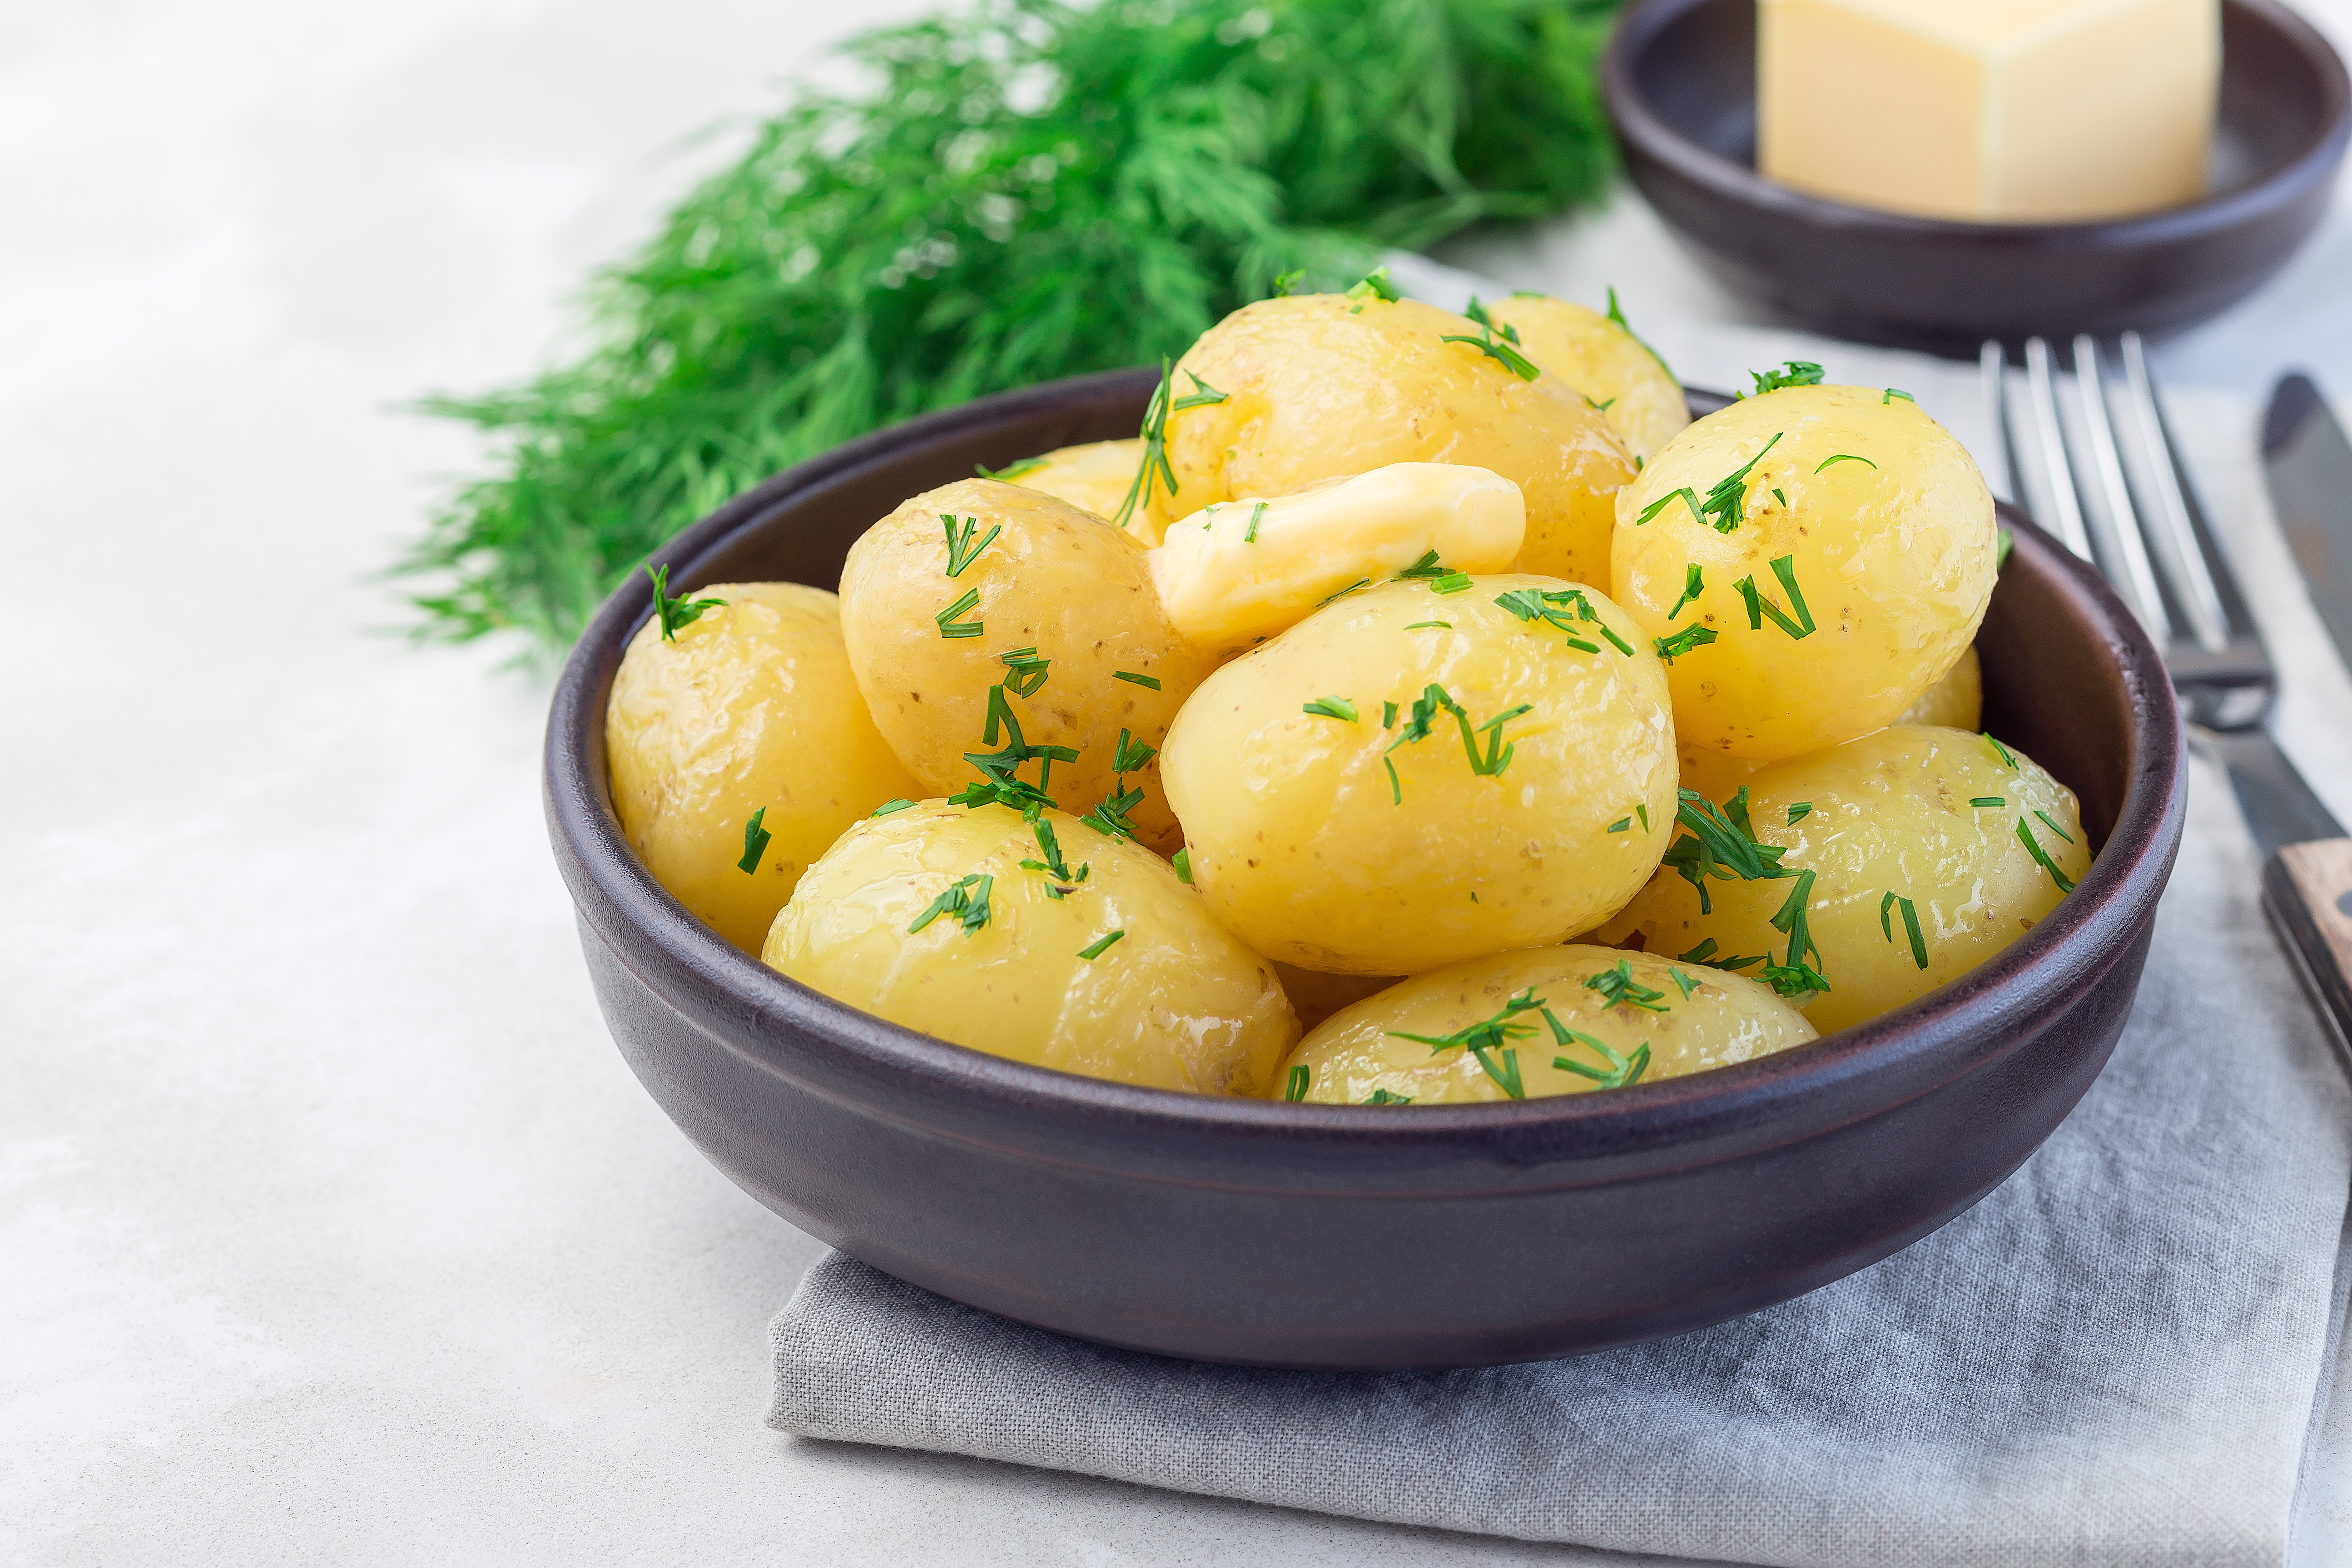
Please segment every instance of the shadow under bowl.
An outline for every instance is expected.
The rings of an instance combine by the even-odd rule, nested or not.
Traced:
[[[544,742],[546,816],[599,1002],[620,1050],[653,1097],[720,1171],[793,1225],[899,1279],[1021,1321],[1111,1344],[1213,1361],[1308,1368],[1426,1368],[1543,1359],[1688,1331],[1790,1299],[1878,1260],[1955,1217],[2014,1170],[2064,1117],[2101,1069],[2128,1014],[2184,818],[2183,735],[2161,661],[2110,590],[2049,538],[2010,512],[2017,542],[1980,637],[1989,722],[2075,790],[2099,858],[2052,916],[1992,962],[1899,1012],[1777,1057],[1611,1093],[1404,1111],[1189,1096],[1066,1075],[972,1051],[884,1022],[768,970],[703,926],[656,882],[626,845],[610,803],[604,737],[608,692],[625,647],[652,608],[642,575],[608,599],[568,659]],[[1157,377],[1141,370],[1080,378],[982,400],[858,440],[772,479],[686,531],[659,553],[674,585],[781,578],[832,587],[851,542],[908,495],[1034,452],[1132,433]]]
[[[1633,180],[1689,252],[1725,286],[1799,321],[1839,336],[1971,358],[1987,337],[2016,346],[2028,336],[2176,331],[2214,316],[2279,270],[2321,219],[2352,132],[2352,93],[2343,64],[2320,34],[2275,0],[2221,0],[2223,59],[2210,195],[2185,207],[2072,225],[1973,223],[1915,216],[1858,206],[1776,184],[1757,173],[1756,0],[1644,0],[1623,14],[1601,63],[1601,88]]]

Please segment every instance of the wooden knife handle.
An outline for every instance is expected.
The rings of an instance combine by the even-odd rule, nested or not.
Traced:
[[[2352,1066],[2352,838],[2335,838],[2284,846],[2269,859],[2263,875],[2264,907],[2347,1064]]]

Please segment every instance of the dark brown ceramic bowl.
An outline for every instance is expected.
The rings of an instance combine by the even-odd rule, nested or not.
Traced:
[[[2222,0],[2223,73],[2211,195],[2180,208],[2107,221],[2046,225],[1974,224],[1896,215],[1815,196],[1769,182],[1756,172],[1756,0],[1644,0],[1623,14],[1601,66],[1601,89],[1633,181],[1691,253],[1725,285],[1786,315],[1843,337],[1973,356],[1982,339],[2176,330],[2207,319],[2240,299],[2281,268],[2321,218],[2352,131],[2352,94],[2343,63],[2313,28],[2274,0]]]
[[[657,1101],[722,1172],[793,1225],[906,1281],[1030,1323],[1121,1346],[1234,1363],[1332,1368],[1462,1365],[1545,1358],[1693,1329],[1796,1296],[1881,1258],[1946,1223],[2012,1172],[2062,1120],[2101,1069],[2129,1010],[2184,818],[2181,728],[2159,658],[2102,581],[2013,513],[2017,542],[1980,637],[1990,723],[2074,788],[2100,857],[2052,917],[1990,963],[1898,1013],[1767,1060],[1606,1094],[1403,1111],[1217,1099],[1124,1086],[1003,1061],[880,1021],[765,969],[698,922],[652,879],[624,842],[607,791],[604,725],[609,687],[626,642],[651,610],[642,574],[608,599],[572,655],[553,701],[545,750],[546,813],[601,1005],[625,1058]],[[1139,370],[997,395],[864,438],[775,478],[688,530],[661,552],[674,585],[782,578],[832,586],[852,541],[909,494],[1034,452],[1132,433],[1156,378]]]

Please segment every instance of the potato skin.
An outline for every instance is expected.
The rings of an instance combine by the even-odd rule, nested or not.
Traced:
[[[997,749],[983,743],[990,689],[1006,679],[1003,652],[1034,646],[1052,664],[1045,684],[1030,696],[1006,695],[1028,744],[1073,747],[1079,759],[1052,765],[1048,794],[1077,815],[1089,811],[1116,790],[1113,766],[1121,730],[1156,747],[1185,699],[1213,667],[1210,653],[1186,646],[1170,626],[1151,581],[1146,551],[1129,536],[1069,504],[1021,487],[974,479],[915,496],[866,531],[850,551],[842,577],[842,625],[852,668],[880,731],[929,795],[948,795],[982,777],[965,754]],[[1125,776],[1146,798],[1129,816],[1144,843],[1171,853],[1181,838],[1159,784],[1157,761]],[[940,514],[976,518],[974,542],[1000,525],[1002,533],[951,579]],[[982,636],[944,637],[935,616],[970,590],[980,602],[961,619],[982,622]],[[1158,690],[1115,679],[1118,670],[1155,678]],[[1041,769],[1031,762],[1019,775],[1034,784]]]
[[[1475,347],[1441,339],[1479,332],[1476,324],[1423,303],[1318,295],[1259,300],[1229,316],[1193,344],[1173,373],[1178,386],[1190,389],[1189,372],[1227,395],[1225,402],[1178,411],[1167,422],[1167,450],[1179,491],[1155,491],[1152,503],[1159,526],[1221,500],[1292,494],[1322,480],[1410,461],[1461,463],[1490,469],[1519,486],[1526,500],[1526,538],[1517,569],[1606,587],[1615,494],[1633,475],[1630,457],[1606,423],[1556,375],[1527,383]]]
[[[1833,989],[1800,1001],[1807,1016],[1824,1032],[1862,1022],[1910,1002],[1992,957],[2055,909],[2062,891],[2016,836],[2021,820],[2071,882],[2086,873],[2091,858],[2073,794],[2020,752],[2013,770],[1984,736],[1952,729],[1901,725],[1760,771],[1748,780],[1752,824],[1759,841],[1787,847],[1781,865],[1817,873],[1807,920],[1822,955],[1815,965]],[[1714,940],[1714,956],[1785,955],[1785,938],[1769,923],[1792,891],[1791,880],[1709,880],[1710,914],[1701,914],[1696,890],[1672,869],[1663,869],[1622,913],[1594,932],[1592,940],[1671,956]],[[1918,968],[1897,909],[1881,927],[1882,901],[1888,891],[1913,900],[1930,962]],[[2057,821],[2071,843],[2032,814],[2039,808]],[[1791,826],[1788,807],[1801,801],[1812,808]],[[2004,799],[2002,807],[1974,807],[1972,798]]]
[[[1594,403],[1607,405],[1599,411],[1630,452],[1644,460],[1691,422],[1685,392],[1659,359],[1634,336],[1607,316],[1579,304],[1540,295],[1515,295],[1485,307],[1498,329],[1507,324],[1516,329],[1527,356]]]
[[[1213,910],[1261,953],[1303,969],[1371,975],[1410,973],[1501,950],[1559,941],[1597,922],[1639,890],[1665,847],[1675,805],[1675,772],[1663,670],[1624,616],[1593,589],[1581,590],[1598,616],[1635,650],[1622,655],[1596,634],[1587,654],[1549,623],[1523,624],[1496,602],[1509,590],[1562,590],[1558,579],[1505,574],[1475,579],[1467,591],[1440,595],[1423,582],[1389,583],[1341,599],[1213,674],[1187,705],[1169,735],[1161,775],[1186,833],[1194,880]],[[1388,750],[1411,725],[1412,706],[1432,682],[1444,686],[1475,729],[1521,702],[1533,707],[1501,730],[1515,752],[1499,774],[1473,773],[1454,718],[1440,710],[1427,738]],[[1332,695],[1353,702],[1357,721],[1304,712],[1303,705]],[[1383,702],[1399,707],[1394,728],[1383,724]]]
[[[1226,931],[1163,861],[1141,847],[1106,837],[1064,813],[1045,812],[1067,869],[1087,875],[1072,885],[1020,864],[1041,856],[1034,827],[1003,805],[967,808],[933,800],[854,826],[811,869],[775,922],[761,956],[771,967],[851,1005],[961,1045],[1037,1066],[1145,1086],[1211,1093],[1256,1095],[1299,1034],[1295,1016],[1271,966]],[[953,914],[908,931],[941,892],[967,875],[992,876],[987,923],[969,932]],[[1115,929],[1127,934],[1090,961],[1080,952]],[[1062,900],[1048,896],[1055,885],[1072,889]]]
[[[1064,447],[1044,455],[1040,467],[1021,469],[1005,481],[1048,495],[1108,521],[1118,510],[1142,462],[1143,442],[1139,437]],[[1157,543],[1157,536],[1138,535],[1140,543]]]
[[[729,942],[753,954],[803,872],[848,826],[888,800],[920,791],[879,734],[854,682],[841,634],[839,603],[832,593],[793,583],[717,584],[692,595],[727,600],[664,640],[656,621],[642,626],[625,651],[607,703],[606,752],[614,807],[632,847],[658,882]],[[747,822],[759,810],[771,840],[752,874],[740,870]]]
[[[1979,658],[1972,643],[1949,670],[1894,722],[1900,725],[1947,727],[1975,731],[1981,724],[1981,678]],[[1737,757],[1685,742],[1677,747],[1683,787],[1694,790],[1718,804],[1727,801],[1738,786],[1772,763],[1764,760]]]
[[[1628,1059],[1644,1044],[1652,1054],[1638,1082],[1651,1082],[1753,1059],[1818,1037],[1804,1015],[1756,981],[1700,966],[1597,946],[1568,945],[1506,952],[1443,968],[1400,983],[1331,1016],[1305,1037],[1276,1073],[1275,1094],[1282,1093],[1293,1067],[1309,1068],[1307,1101],[1364,1104],[1376,1089],[1410,1097],[1414,1105],[1496,1101],[1511,1098],[1466,1048],[1435,1049],[1391,1032],[1442,1037],[1496,1016],[1509,999],[1531,988],[1565,1028],[1594,1036]],[[1512,1042],[1526,1098],[1592,1092],[1595,1080],[1553,1064],[1559,1056],[1607,1071],[1612,1064],[1581,1042],[1559,1047],[1539,1013],[1523,1012],[1514,1021],[1533,1028]],[[1624,1002],[1614,1006],[1585,983],[1623,963],[1634,984],[1657,994],[1654,1011]],[[1685,995],[1676,973],[1692,986]]]
[[[1735,756],[1777,761],[1825,748],[1892,722],[1952,666],[1973,638],[1994,585],[1996,538],[1991,496],[1965,448],[1911,403],[1870,387],[1808,386],[1768,392],[1699,420],[1665,446],[1618,498],[1612,592],[1652,638],[1705,625],[1717,639],[1677,657],[1669,671],[1679,740]],[[1818,631],[1795,639],[1767,617],[1752,627],[1737,584],[1751,577],[1761,595],[1794,618],[1794,606],[1769,565],[1788,556]],[[1701,498],[1749,461],[1744,519],[1729,534],[1699,519],[1675,491],[1685,487]],[[1695,602],[1674,613],[1690,564],[1701,566],[1705,586]],[[1661,500],[1667,503],[1644,524],[1641,515]],[[1822,465],[1843,453],[1863,459]]]

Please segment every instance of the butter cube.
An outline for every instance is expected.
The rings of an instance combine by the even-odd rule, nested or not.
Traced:
[[[1869,207],[1947,218],[2006,222],[2066,222],[2121,216],[2180,205],[2202,195],[2221,69],[2219,0],[1759,0],[1759,169],[1768,178],[1798,189]]]

